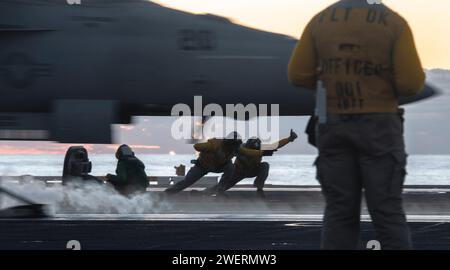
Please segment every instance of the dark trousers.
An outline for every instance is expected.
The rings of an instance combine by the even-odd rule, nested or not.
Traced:
[[[204,168],[198,165],[196,165],[189,170],[185,178],[171,187],[167,189],[166,190],[167,193],[171,193],[171,194],[180,192],[186,188],[192,185],[203,177],[209,173],[223,173],[220,180],[221,182],[223,178],[227,178],[232,174],[233,170],[233,165],[231,161],[229,163],[215,171],[211,171]]]
[[[323,249],[356,249],[359,245],[360,216],[362,193],[364,189],[367,206],[377,233],[377,239],[381,244],[381,249],[411,249],[412,245],[408,226],[402,204],[402,192],[406,171],[406,157],[403,135],[403,120],[398,114],[366,114],[344,119],[337,117],[331,117],[328,123],[320,127],[319,138],[319,157],[317,161],[317,176],[326,200],[321,244]]]
[[[220,192],[218,193],[224,192],[228,190],[244,179],[256,177],[254,181],[254,186],[259,189],[263,189],[264,186],[269,174],[270,166],[267,162],[261,162],[257,167],[250,169],[238,168],[235,166],[232,174],[228,177],[222,177],[221,181],[215,186],[211,188],[207,189],[207,192]]]

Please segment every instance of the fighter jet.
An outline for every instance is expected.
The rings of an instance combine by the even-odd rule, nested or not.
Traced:
[[[111,143],[111,124],[129,124],[133,116],[170,116],[172,107],[181,102],[192,107],[195,96],[203,96],[203,103],[230,104],[279,104],[281,116],[294,116],[311,115],[315,104],[312,91],[292,87],[287,80],[287,64],[297,40],[288,36],[263,31],[236,24],[226,18],[208,14],[198,15],[164,7],[149,1],[137,0],[0,0],[0,139],[15,140],[48,140],[69,143]],[[428,87],[420,95],[402,102],[414,102],[436,94],[432,88]]]

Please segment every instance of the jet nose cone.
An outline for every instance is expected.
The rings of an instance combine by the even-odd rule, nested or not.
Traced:
[[[429,84],[426,84],[424,90],[418,95],[421,99],[425,99],[430,97],[437,96],[441,95],[442,93],[439,89]]]
[[[427,83],[422,91],[418,94],[414,96],[405,98],[401,98],[400,103],[401,105],[406,104],[412,103],[427,99],[432,97],[436,97],[442,94],[442,93],[439,89],[432,85]]]

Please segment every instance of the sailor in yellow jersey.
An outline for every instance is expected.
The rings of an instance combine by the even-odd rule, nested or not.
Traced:
[[[292,129],[290,135],[290,136],[274,144],[266,145],[262,145],[260,139],[256,138],[251,138],[243,145],[239,149],[234,165],[234,172],[228,177],[223,177],[219,183],[214,187],[205,190],[206,193],[213,193],[222,194],[227,190],[231,188],[241,181],[246,178],[252,178],[256,177],[254,181],[254,185],[257,189],[257,195],[264,198],[264,193],[263,189],[269,173],[270,165],[266,162],[262,162],[263,156],[271,156],[274,152],[290,143],[295,141],[297,139],[297,135]]]
[[[370,214],[377,233],[377,239],[381,244],[383,249],[412,249],[411,238],[402,204],[402,192],[406,171],[406,156],[403,134],[403,110],[398,108],[398,97],[415,95],[420,92],[424,85],[425,76],[416,49],[412,32],[406,21],[398,14],[382,4],[370,4],[365,0],[342,0],[325,9],[313,18],[306,27],[289,64],[289,79],[293,85],[314,89],[318,80],[322,81],[327,93],[327,123],[320,126],[318,139],[319,157],[317,161],[317,175],[326,200],[322,238],[322,249],[354,249],[359,247],[360,210],[363,189]]]
[[[199,143],[194,145],[195,150],[199,152],[200,156],[196,161],[195,166],[190,169],[184,180],[180,181],[170,188],[166,189],[166,193],[170,194],[174,194],[179,192],[192,185],[208,173],[223,173],[222,178],[227,178],[233,173],[233,167],[232,160],[236,155],[238,150],[242,143],[239,135],[237,132],[233,132],[223,139],[216,139],[218,138],[211,139],[204,143]]]

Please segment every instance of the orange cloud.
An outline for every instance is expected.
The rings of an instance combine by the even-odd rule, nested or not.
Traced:
[[[18,142],[6,143],[1,142],[0,145],[0,154],[9,155],[36,155],[49,154],[62,155],[66,152],[69,147],[75,145],[67,144],[61,144],[42,142],[22,142],[19,144]],[[87,144],[83,145],[79,145],[86,148],[90,152],[94,152],[97,150],[101,150],[102,146],[96,146],[92,144]]]
[[[20,154],[24,155],[26,154],[30,155],[49,154],[63,154],[65,153],[65,149],[56,149],[58,148],[53,149],[37,148],[24,147],[6,146],[0,146],[0,154],[7,155],[20,155]]]
[[[132,148],[137,149],[143,149],[150,150],[158,149],[162,148],[158,145],[128,145]],[[109,149],[116,149],[121,145],[115,144],[113,145],[107,145],[106,148]]]
[[[134,129],[136,127],[129,125],[120,125],[119,128],[123,130],[130,131]]]
[[[91,154],[113,154],[120,145],[118,144],[105,145],[89,144],[63,144],[47,142],[2,142],[0,140],[0,154],[7,155],[42,155],[47,154],[64,155],[69,147],[74,146],[82,146],[86,148]],[[143,145],[138,144],[129,146],[142,153],[151,152],[162,148],[158,145]]]

